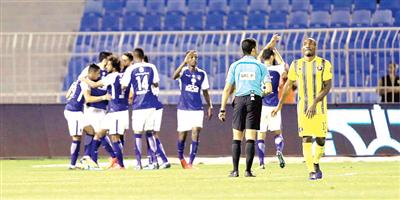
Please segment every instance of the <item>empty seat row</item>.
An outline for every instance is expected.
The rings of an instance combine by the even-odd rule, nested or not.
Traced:
[[[263,29],[268,28],[273,29],[296,28],[317,28],[340,27],[369,27],[400,26],[400,11],[397,12],[393,20],[391,10],[378,10],[373,14],[367,10],[354,11],[352,14],[348,11],[340,10],[331,13],[324,11],[315,11],[310,14],[304,11],[297,11],[290,14],[282,13],[272,13],[268,14],[259,13],[248,15],[241,13],[230,13],[226,15],[222,13],[209,13],[207,16],[200,13],[190,13],[185,16],[178,13],[173,13],[166,15],[151,14],[144,17],[133,14],[127,14],[122,17],[114,14],[108,14],[103,17],[89,14],[83,16],[80,31],[137,31],[142,30],[149,31],[172,30],[225,30]]]

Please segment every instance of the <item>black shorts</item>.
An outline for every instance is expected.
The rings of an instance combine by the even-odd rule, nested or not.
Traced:
[[[253,101],[249,95],[245,96],[236,96],[234,102],[233,101],[234,109],[232,127],[237,130],[242,131],[245,129],[252,129],[259,130],[260,128],[260,124],[262,105],[262,98],[259,96],[255,95]]]

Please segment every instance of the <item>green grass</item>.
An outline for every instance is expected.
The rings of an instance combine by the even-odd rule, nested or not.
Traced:
[[[154,171],[135,171],[131,168],[123,171],[69,171],[64,167],[34,168],[33,165],[66,164],[68,160],[1,160],[1,194],[0,199],[138,199],[230,199],[343,199],[400,199],[400,162],[381,162],[371,163],[363,162],[323,163],[322,167],[325,176],[323,180],[315,181],[308,181],[304,164],[288,164],[285,169],[280,169],[276,163],[268,165],[266,170],[255,169],[256,178],[227,178],[231,165],[199,165],[193,170],[183,170],[177,165],[173,165],[171,169]],[[245,166],[241,166],[242,175]]]

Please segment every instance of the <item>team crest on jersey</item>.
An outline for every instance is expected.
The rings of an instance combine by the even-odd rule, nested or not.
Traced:
[[[144,68],[143,67],[139,67],[139,71],[140,73],[144,72]]]
[[[201,80],[201,75],[197,75],[197,80],[201,81],[199,80]]]
[[[320,71],[324,68],[321,66],[319,66],[317,67],[318,71]]]

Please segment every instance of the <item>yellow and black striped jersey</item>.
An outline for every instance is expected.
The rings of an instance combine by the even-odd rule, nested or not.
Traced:
[[[307,109],[313,102],[316,97],[323,87],[323,81],[326,81],[332,79],[333,75],[332,73],[333,69],[330,62],[320,57],[316,56],[312,61],[307,61],[303,58],[296,60],[294,60],[291,64],[288,75],[288,79],[293,81],[297,81],[298,89],[298,114],[305,114]],[[322,102],[318,102],[316,109],[316,114],[326,114],[327,108],[327,97],[325,96]]]

